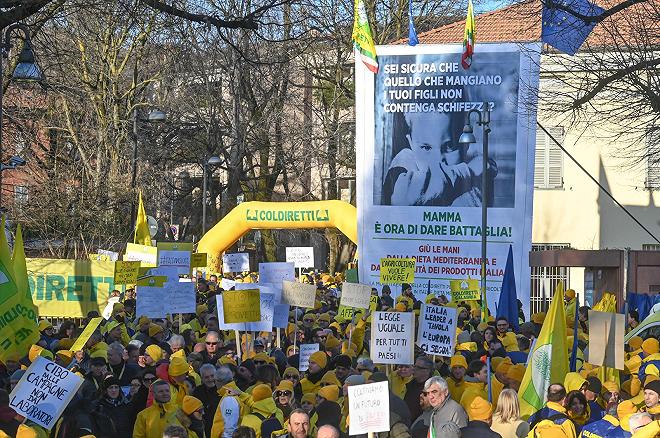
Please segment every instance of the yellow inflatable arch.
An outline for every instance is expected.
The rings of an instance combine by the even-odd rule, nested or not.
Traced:
[[[355,207],[347,202],[336,200],[328,201],[294,202],[261,202],[255,201],[242,203],[236,207],[203,236],[198,244],[197,251],[208,255],[208,268],[214,272],[220,272],[222,253],[232,246],[238,239],[249,231],[255,229],[288,229],[311,228],[326,228],[335,227],[345,235],[353,242],[357,244],[357,211]]]

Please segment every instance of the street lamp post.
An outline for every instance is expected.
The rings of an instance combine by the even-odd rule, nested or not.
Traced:
[[[459,144],[468,145],[476,142],[473,129],[471,123],[471,117],[473,113],[477,114],[477,125],[482,127],[483,137],[482,141],[483,149],[482,165],[481,208],[481,274],[482,315],[482,321],[487,320],[485,309],[487,309],[486,280],[487,234],[487,211],[489,198],[488,193],[489,192],[487,171],[489,155],[488,148],[488,138],[490,131],[490,109],[487,102],[483,102],[483,112],[475,109],[469,111],[466,124],[459,139]]]
[[[208,188],[208,169],[210,165],[214,167],[220,165],[222,161],[219,157],[213,156],[204,160],[203,171],[203,178],[202,201],[202,237],[206,231],[207,210],[208,194],[207,196]]]
[[[14,23],[6,28],[3,33],[0,28],[0,132],[0,160],[1,162],[3,150],[3,121],[4,117],[3,110],[4,79],[3,64],[5,58],[8,58],[9,51],[12,47],[11,40],[11,35],[14,30],[18,30],[22,32],[24,36],[24,46],[19,56],[18,62],[12,75],[12,80],[25,81],[43,81],[44,77],[39,67],[36,62],[32,48],[31,38],[29,28],[25,25],[21,23]],[[2,201],[1,191],[2,189],[2,170],[12,169],[21,164],[17,162],[13,167],[11,161],[8,166],[5,166],[0,169],[0,206]]]
[[[139,118],[137,106],[133,109],[133,125],[132,134],[133,140],[132,161],[131,184],[132,193],[136,187],[137,165],[138,157],[139,135],[138,123],[143,120]],[[151,110],[146,121],[150,123],[161,123],[166,121],[167,117],[163,111],[157,110]],[[135,230],[136,212],[135,197],[133,193],[131,204],[131,230]]]

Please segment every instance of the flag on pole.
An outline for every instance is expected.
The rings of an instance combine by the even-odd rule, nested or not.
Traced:
[[[147,217],[144,206],[141,191],[139,194],[139,203],[138,207],[136,224],[133,243],[142,245],[151,246],[151,237],[147,220]]]
[[[409,0],[409,31],[408,44],[411,46],[416,46],[419,42],[416,31],[414,23],[413,6],[413,1]]]
[[[510,245],[506,264],[504,272],[501,291],[496,313],[497,317],[503,316],[508,320],[511,327],[517,332],[519,331],[518,312],[518,307],[513,260],[513,254],[512,245]]]
[[[472,0],[468,0],[468,7],[465,25],[463,45],[463,53],[461,59],[461,64],[464,69],[469,69],[472,63],[472,58],[476,41],[476,32]]]
[[[5,220],[3,216],[0,231],[0,315],[12,315],[12,318],[6,317],[0,335],[0,361],[5,362],[9,360],[18,360],[26,355],[31,345],[38,343],[40,336],[36,320],[37,316],[30,292],[25,261],[22,236],[19,227],[14,245],[14,259],[12,259],[4,230]]]
[[[526,419],[532,414],[543,407],[546,400],[547,390],[551,383],[563,383],[565,376],[568,372],[568,356],[565,313],[563,302],[564,292],[563,282],[560,282],[557,286],[550,306],[533,350],[529,356],[527,367],[518,392],[520,403],[520,412],[521,418]]]
[[[368,69],[374,73],[378,73],[378,64],[375,46],[368,20],[364,0],[355,0],[354,11],[354,24],[352,38],[355,49],[360,55],[363,62]]]
[[[569,55],[575,55],[596,25],[597,21],[586,21],[563,9],[564,8],[584,17],[590,17],[597,16],[603,13],[604,9],[586,0],[551,0],[543,2],[542,21],[542,41],[552,46],[558,50]]]

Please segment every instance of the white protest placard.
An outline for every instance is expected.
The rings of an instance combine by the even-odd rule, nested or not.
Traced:
[[[162,276],[150,277],[138,280],[137,289],[136,315],[142,316],[146,316],[150,318],[165,318],[167,315],[167,294],[165,286],[168,277]]]
[[[371,296],[371,286],[355,283],[350,283],[344,282],[342,285],[340,305],[349,307],[366,309],[369,308]]]
[[[249,254],[247,253],[227,253],[223,255],[222,264],[223,272],[243,272],[250,271]]]
[[[424,304],[422,308],[419,325],[417,343],[427,354],[449,357],[453,355],[455,344],[457,321],[457,309],[448,307]]]
[[[196,313],[196,294],[195,285],[187,279],[183,281],[168,281],[164,286],[167,299],[166,305],[167,307],[167,313],[173,314],[176,313]]]
[[[223,278],[220,281],[220,287],[224,290],[229,290],[233,288],[234,288],[237,283],[234,281],[229,279]]]
[[[126,251],[123,257],[123,261],[140,261],[144,267],[157,265],[157,247],[148,246],[130,243],[127,243]]]
[[[414,314],[409,312],[374,312],[372,321],[371,338],[371,358],[374,362],[382,364],[397,364],[410,365],[414,363]]]
[[[80,377],[68,370],[39,355],[27,370],[11,393],[9,405],[16,413],[40,425],[49,430],[53,427],[61,414],[77,391],[83,381]]]
[[[295,268],[314,268],[314,247],[286,247],[286,253],[285,257],[287,263],[294,263]]]
[[[319,350],[319,346],[318,342],[313,344],[299,344],[299,371],[307,371],[309,367],[309,359],[311,355]]]
[[[295,281],[295,268],[294,263],[278,262],[259,263],[259,283],[267,283],[280,284],[284,281]]]
[[[166,267],[175,268],[179,275],[185,275],[190,273],[191,255],[191,251],[169,250],[158,249],[158,267]]]
[[[289,322],[289,313],[290,309],[288,304],[275,304],[274,310],[273,321],[273,327],[278,328],[287,329]]]
[[[377,382],[377,383],[349,386],[348,389],[349,411],[350,420],[349,429],[349,436],[364,434],[372,432],[385,432],[390,430],[390,418],[389,395],[388,382]]]
[[[286,304],[294,306],[309,308],[314,308],[316,295],[316,286],[292,281],[283,281],[282,294],[282,304]]]

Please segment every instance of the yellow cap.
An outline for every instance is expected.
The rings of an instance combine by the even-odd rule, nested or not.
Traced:
[[[252,397],[255,403],[256,402],[272,397],[272,391],[270,386],[265,384],[259,384],[254,387],[252,391]]]
[[[52,324],[47,320],[42,320],[39,322],[38,329],[41,332],[49,328],[53,328]]]
[[[324,398],[329,401],[336,402],[338,401],[339,395],[339,387],[335,385],[329,385],[322,388],[318,390],[318,395]]]
[[[183,412],[187,415],[190,415],[203,407],[203,403],[197,398],[193,396],[186,395],[183,399],[181,407]]]
[[[467,362],[464,356],[459,354],[451,357],[450,362],[450,368],[457,367],[462,367],[467,369]]]
[[[491,418],[492,414],[492,405],[486,400],[479,396],[477,396],[471,401],[466,410],[470,421],[482,421],[487,422]]]
[[[644,340],[641,347],[642,347],[643,352],[649,355],[654,354],[660,352],[660,344],[658,340],[654,338],[647,338],[649,339]]]

